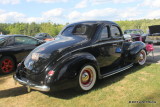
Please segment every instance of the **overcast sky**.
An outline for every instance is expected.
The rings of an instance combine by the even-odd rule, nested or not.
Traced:
[[[46,22],[50,21],[56,23],[64,24],[68,22],[70,23],[72,22],[84,20],[109,20],[113,21],[126,20],[147,19],[160,18],[160,0],[0,0],[0,23],[4,23],[23,22]]]

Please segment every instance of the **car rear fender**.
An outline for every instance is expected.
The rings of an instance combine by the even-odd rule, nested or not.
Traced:
[[[56,69],[58,69],[64,73],[67,72],[72,74],[74,73],[78,73],[82,66],[86,64],[90,64],[94,66],[96,70],[96,71],[100,71],[99,70],[98,64],[96,59],[92,54],[84,52],[85,53],[76,53],[72,55],[69,55],[71,56],[66,58],[62,60],[61,59],[59,66],[56,67]],[[72,76],[74,75],[69,75]]]
[[[54,84],[55,85],[60,87],[64,89],[65,88],[74,87],[78,84],[76,84],[77,78],[79,74],[80,70],[85,64],[89,64],[93,66],[96,69],[97,73],[97,78],[100,73],[99,70],[100,72],[100,70],[98,66],[97,60],[96,59],[92,54],[88,53],[83,52],[85,53],[76,53],[69,56],[71,57],[67,57],[58,62],[60,64],[56,65],[55,69],[55,73],[53,78]],[[63,87],[64,86],[66,87]]]

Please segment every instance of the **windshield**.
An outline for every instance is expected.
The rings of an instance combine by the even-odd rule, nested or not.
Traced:
[[[43,34],[39,33],[34,36],[36,37],[43,36]]]
[[[142,34],[142,31],[134,30],[127,30],[123,33],[126,34]]]

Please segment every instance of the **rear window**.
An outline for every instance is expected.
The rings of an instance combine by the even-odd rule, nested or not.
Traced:
[[[87,30],[88,30],[89,26],[83,25],[77,25],[74,30],[73,33],[79,35],[81,35],[86,34]]]
[[[67,36],[72,35],[72,32],[74,28],[74,26],[69,26],[71,27],[67,27],[66,30],[65,28],[61,35],[63,36]]]
[[[77,35],[88,35],[90,29],[91,29],[89,25],[81,24],[80,25],[72,26],[70,26],[63,30],[61,34],[62,36],[66,36]]]

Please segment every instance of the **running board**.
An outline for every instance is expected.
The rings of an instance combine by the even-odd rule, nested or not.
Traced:
[[[101,76],[103,77],[101,78],[105,78],[115,74],[121,72],[130,68],[133,66],[133,63],[124,67],[113,71],[105,74]]]

